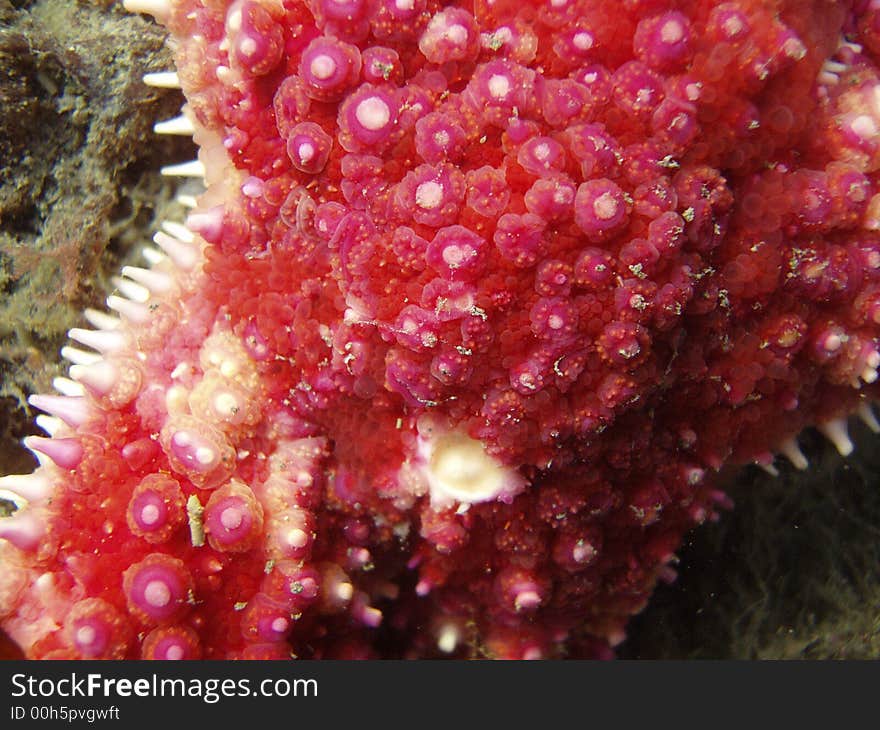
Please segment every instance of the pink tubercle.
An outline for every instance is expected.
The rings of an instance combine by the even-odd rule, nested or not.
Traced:
[[[204,509],[204,528],[209,544],[215,549],[221,552],[243,552],[252,548],[262,536],[263,524],[263,509],[250,488],[242,482],[232,481],[213,491]]]
[[[282,137],[286,137],[293,126],[300,122],[309,121],[309,114],[312,104],[310,92],[305,83],[299,75],[291,75],[284,79],[279,85],[273,97],[273,109],[277,131]]]
[[[254,401],[253,393],[237,379],[224,376],[220,369],[211,368],[191,392],[188,401],[191,413],[198,419],[205,423],[215,424],[218,430],[229,436],[237,436],[258,421],[261,413],[260,404]]]
[[[526,614],[535,612],[546,602],[547,596],[546,586],[531,573],[527,570],[512,566],[501,569],[495,580],[495,588],[498,592],[505,608],[515,614]]]
[[[472,15],[462,8],[448,7],[434,14],[419,40],[419,49],[426,58],[433,63],[441,64],[451,61],[465,61],[474,59],[479,51],[479,30]]]
[[[350,612],[353,619],[364,626],[371,628],[376,628],[381,625],[384,617],[381,610],[369,604],[369,597],[363,593],[357,593],[354,598],[351,605]]]
[[[305,559],[309,557],[314,541],[314,517],[308,511],[297,508],[291,508],[273,513],[266,521],[267,549],[272,557]]]
[[[193,590],[192,576],[182,560],[160,553],[152,553],[141,561],[129,567],[123,574],[123,588],[130,612],[146,623],[163,623],[181,616],[185,611]]]
[[[525,194],[524,199],[525,206],[530,213],[550,221],[562,221],[570,218],[573,214],[576,188],[572,180],[562,175],[536,180]]]
[[[300,612],[312,604],[319,596],[321,585],[321,575],[316,569],[300,561],[288,559],[277,561],[270,572],[263,581],[263,591],[272,600],[287,608],[292,612]]]
[[[283,34],[281,26],[273,17],[264,5],[250,0],[239,0],[230,9],[227,15],[227,28],[229,32],[232,46],[230,56],[234,65],[249,75],[262,76],[273,70],[280,62],[283,49]]]
[[[153,660],[168,660],[175,661],[200,659],[202,655],[200,641],[197,633],[190,627],[182,625],[157,628],[149,632],[143,640],[141,653],[142,659]]]
[[[500,214],[507,206],[510,196],[510,192],[503,171],[487,165],[467,172],[467,190],[466,205],[483,217],[492,217]]]
[[[556,259],[550,259],[542,262],[537,268],[535,274],[535,289],[538,294],[547,297],[566,297],[570,294],[574,273],[572,266],[564,261]]]
[[[493,239],[497,248],[503,258],[509,261],[516,267],[526,269],[531,267],[538,263],[545,251],[546,241],[544,233],[547,224],[545,220],[530,213],[521,214],[507,213],[499,217]]]
[[[243,610],[241,617],[241,629],[243,637],[248,641],[261,644],[268,643],[281,643],[285,642],[293,627],[297,614],[292,614],[290,608],[275,601],[264,593],[257,593]]]
[[[185,513],[185,503],[183,493],[178,482],[169,476],[161,474],[150,474],[142,479],[132,493],[126,513],[127,524],[132,533],[152,544],[164,543],[184,521]]]
[[[408,349],[418,352],[429,350],[437,346],[438,338],[439,320],[435,314],[416,305],[409,305],[400,311],[395,324],[394,331],[397,342]]]
[[[74,604],[65,619],[65,635],[79,656],[85,659],[120,659],[125,656],[130,640],[126,621],[119,611],[106,601],[98,598],[87,598]]]
[[[356,46],[331,37],[321,36],[312,41],[302,53],[299,68],[299,76],[305,84],[305,93],[313,99],[320,101],[334,101],[342,98],[349,89],[357,82],[362,66],[361,51]]]
[[[396,188],[395,201],[404,215],[412,218],[415,223],[437,227],[455,222],[465,198],[466,188],[465,177],[456,167],[442,163],[437,165],[422,165],[406,175]]]
[[[216,243],[220,239],[223,223],[223,206],[215,206],[210,208],[197,210],[189,214],[186,220],[186,227],[199,234],[207,241]],[[176,261],[180,266],[185,263],[194,264],[187,259],[187,261]],[[189,266],[184,266],[184,268],[189,268]]]
[[[427,263],[445,278],[466,281],[475,279],[482,270],[486,257],[488,244],[482,237],[462,225],[454,225],[438,229],[427,249],[425,256]]]
[[[555,562],[561,566],[573,572],[581,571],[598,559],[601,548],[601,536],[596,526],[579,531],[565,531],[558,536],[553,547],[553,557]]]
[[[293,165],[302,172],[315,174],[323,170],[329,158],[332,144],[332,139],[319,125],[308,122],[301,122],[292,128],[287,143],[287,151]]]
[[[445,160],[456,161],[463,151],[466,143],[466,134],[463,128],[454,115],[436,111],[428,114],[418,119],[415,126],[415,145],[417,153],[427,162],[435,163]]]
[[[663,86],[661,77],[646,65],[638,61],[629,61],[618,68],[613,75],[614,101],[623,111],[643,118],[650,115],[662,101],[663,93]]]
[[[508,59],[495,59],[479,66],[475,71],[463,95],[463,99],[486,123],[503,128],[507,127],[511,119],[516,119],[521,109],[524,114],[536,103],[535,75],[531,70]]]
[[[536,338],[558,340],[568,337],[575,332],[578,322],[578,313],[571,301],[558,297],[542,297],[535,302],[531,309],[529,316],[532,332]]]
[[[665,13],[644,18],[640,21],[636,29],[633,44],[636,55],[654,69],[663,70],[673,69],[687,61],[691,32],[691,24],[687,17],[677,11],[670,11]]]
[[[561,144],[549,137],[539,136],[529,140],[518,149],[517,160],[526,171],[540,177],[551,177],[564,169],[566,164],[565,152]]]
[[[365,81],[372,83],[381,83],[388,82],[397,84],[403,79],[403,70],[401,60],[397,52],[391,48],[379,46],[373,46],[364,50],[362,57],[363,61],[363,77]]]
[[[338,120],[340,145],[348,152],[384,151],[393,141],[400,111],[400,104],[397,98],[386,88],[364,83],[340,105]]]
[[[206,422],[191,416],[176,415],[169,417],[160,434],[160,442],[174,470],[190,479],[196,485],[203,488],[212,488],[230,476],[235,459],[235,452],[221,432]]]
[[[575,221],[590,242],[596,243],[604,241],[618,233],[628,222],[630,204],[626,199],[622,190],[617,184],[606,178],[585,181],[578,188],[575,200]]]

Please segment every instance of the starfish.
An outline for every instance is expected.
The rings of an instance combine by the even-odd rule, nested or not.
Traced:
[[[427,0],[126,0],[130,10],[149,12],[169,30],[178,70],[147,80],[182,88],[188,103],[160,132],[193,134],[200,158],[170,171],[204,177],[205,185],[185,223],[165,223],[148,268],[126,267],[110,314],[90,313],[93,329],[71,329],[70,378],[56,381],[60,394],[31,396],[48,436],[25,440],[42,462],[33,474],[2,477],[0,487],[18,509],[0,520],[0,614],[4,630],[33,658],[222,658],[487,656],[509,658],[609,656],[659,580],[671,580],[681,537],[727,504],[714,475],[725,464],[757,463],[772,471],[775,452],[806,468],[795,436],[812,424],[848,454],[847,416],[855,412],[877,428],[870,406],[880,365],[880,196],[875,188],[880,160],[880,10],[864,3],[694,2],[568,0],[443,4]]]

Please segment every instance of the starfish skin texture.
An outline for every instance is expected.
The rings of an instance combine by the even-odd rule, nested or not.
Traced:
[[[58,382],[59,396],[33,396],[49,438],[26,439],[42,464],[33,474],[0,478],[0,489],[19,509],[0,520],[0,625],[31,658],[132,658],[609,657],[659,580],[671,580],[681,537],[727,503],[713,476],[725,464],[771,464],[776,451],[805,468],[795,435],[813,425],[847,453],[846,416],[858,412],[871,426],[880,354],[880,71],[880,4],[873,2],[608,2],[584,0],[442,4],[425,0],[129,0],[129,9],[150,11],[169,33],[187,106],[171,127],[194,134],[200,161],[182,171],[203,174],[206,185],[185,225],[165,224],[149,269],[127,267],[110,315],[90,313],[94,330],[72,329],[70,379]]]

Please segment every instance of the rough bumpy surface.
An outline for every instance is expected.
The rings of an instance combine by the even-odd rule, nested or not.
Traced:
[[[2,480],[21,508],[0,523],[0,610],[4,627],[30,656],[171,658],[478,654],[498,657],[607,656],[659,579],[670,579],[680,537],[724,502],[711,473],[726,463],[769,462],[777,449],[801,464],[795,433],[815,423],[844,451],[851,449],[841,416],[866,405],[880,362],[880,195],[875,195],[880,155],[879,9],[867,2],[582,2],[438,4],[421,0],[206,1],[150,3],[171,33],[209,188],[187,223],[156,238],[167,255],[151,269],[127,269],[130,285],[109,303],[122,317],[70,335],[95,352],[74,351],[67,397],[35,397],[32,404],[53,414],[51,439],[29,441],[46,462],[35,474]]]
[[[777,478],[750,467],[737,473],[735,482],[724,486],[736,506],[716,523],[690,533],[679,552],[679,580],[658,586],[647,609],[628,623],[626,643],[617,649],[618,656],[679,659],[876,659],[880,652],[880,628],[874,608],[880,599],[880,478],[880,458],[875,435],[863,424],[851,423],[855,452],[845,459],[817,431],[807,431],[799,439],[810,460],[810,469],[800,472],[783,468]]]
[[[108,9],[113,0],[96,0],[88,5],[70,0],[31,0],[27,2],[0,0],[0,289],[0,474],[30,468],[14,442],[30,432],[33,415],[26,412],[25,394],[50,387],[52,378],[63,373],[56,356],[69,328],[79,323],[83,307],[99,305],[112,277],[141,232],[151,223],[153,208],[180,215],[168,205],[174,191],[144,172],[173,154],[186,155],[186,141],[166,147],[142,144],[154,120],[172,114],[179,103],[174,92],[145,87],[140,76],[172,63],[160,27]]]

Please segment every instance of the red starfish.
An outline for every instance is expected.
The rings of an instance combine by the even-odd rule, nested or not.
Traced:
[[[774,450],[805,466],[794,435],[815,423],[845,452],[851,449],[843,419],[856,408],[874,425],[868,402],[880,363],[880,198],[875,187],[880,166],[880,12],[873,3],[699,2],[560,0],[443,5],[427,0],[129,0],[132,9],[152,12],[171,32],[187,108],[165,131],[194,131],[207,188],[187,222],[156,235],[163,252],[149,269],[127,268],[128,290],[108,302],[121,318],[93,317],[95,330],[72,330],[71,337],[91,351],[68,348],[72,381],[61,381],[63,395],[32,397],[52,438],[27,440],[45,462],[34,474],[0,479],[20,510],[0,522],[0,615],[5,629],[31,657],[272,657],[484,655],[499,657],[607,656],[660,578],[668,579],[682,535],[724,502],[710,475],[724,463],[771,462]]]

